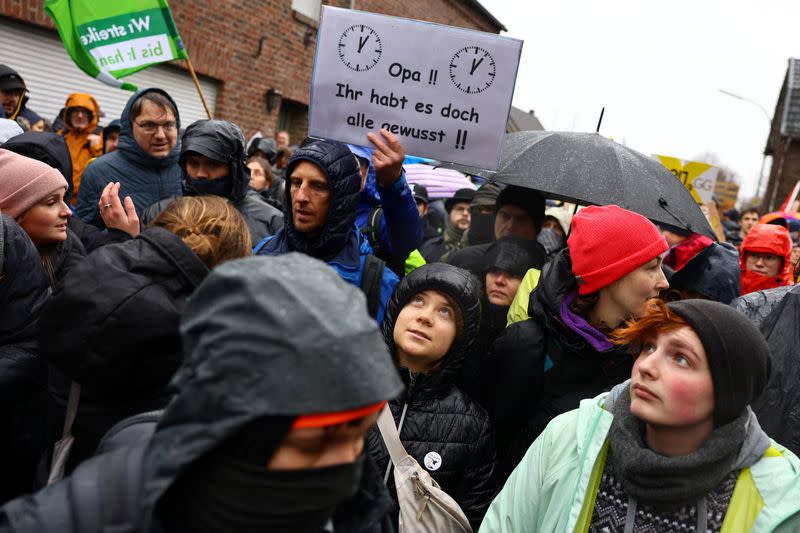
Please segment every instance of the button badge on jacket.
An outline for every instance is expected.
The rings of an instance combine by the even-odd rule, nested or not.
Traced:
[[[426,468],[430,471],[435,471],[440,468],[442,463],[442,459],[440,455],[436,452],[428,452],[424,458],[424,464]]]

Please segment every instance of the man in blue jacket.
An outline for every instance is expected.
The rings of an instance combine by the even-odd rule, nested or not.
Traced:
[[[101,228],[105,226],[98,210],[98,203],[104,187],[111,182],[121,183],[119,197],[131,196],[138,214],[155,202],[181,194],[181,170],[178,164],[180,149],[179,135],[180,121],[177,106],[172,98],[161,88],[141,89],[131,97],[122,113],[118,147],[116,151],[101,156],[88,165],[82,176],[76,211],[77,216],[86,222]]]
[[[402,273],[405,260],[411,252],[419,247],[423,240],[423,222],[419,215],[414,197],[405,178],[405,174],[401,167],[399,173],[385,172],[379,160],[387,149],[398,150],[402,153],[402,147],[396,137],[384,129],[380,136],[374,133],[369,133],[367,138],[376,146],[375,150],[353,145],[347,145],[357,158],[361,166],[362,178],[361,192],[357,209],[355,224],[367,238],[376,256],[380,257],[398,274]]]
[[[294,153],[287,168],[287,183],[284,204],[284,226],[274,236],[264,239],[256,246],[255,253],[259,255],[280,255],[293,251],[301,252],[326,262],[337,271],[343,279],[361,288],[366,294],[370,311],[378,322],[382,321],[385,305],[399,281],[397,275],[374,258],[372,250],[355,225],[361,178],[357,161],[346,145],[335,141],[318,141],[299,148]],[[381,144],[374,159],[376,172],[382,176],[389,175],[399,176],[402,172],[403,153],[399,143]]]

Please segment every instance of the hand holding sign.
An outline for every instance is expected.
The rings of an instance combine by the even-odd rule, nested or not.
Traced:
[[[492,34],[323,5],[317,42],[309,119],[309,135],[366,146],[374,138],[391,151],[396,151],[391,142],[375,134],[368,137],[369,131],[384,130],[403,143],[403,152],[492,170],[497,169],[522,46],[522,41]],[[399,165],[381,160],[386,167],[385,182],[392,183],[399,175]]]
[[[379,186],[383,187],[387,187],[391,185],[399,179],[402,173],[402,166],[405,156],[404,150],[402,145],[396,136],[384,129],[380,129],[380,134],[383,139],[373,132],[368,133],[368,139],[372,142],[375,147],[372,159],[375,170],[376,180]]]

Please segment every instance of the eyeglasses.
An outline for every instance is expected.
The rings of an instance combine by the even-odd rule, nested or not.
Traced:
[[[770,263],[774,264],[783,259],[780,256],[767,253],[751,252],[748,254],[748,258],[754,261],[762,260],[765,263]]]
[[[177,125],[175,121],[169,121],[161,123],[151,122],[145,122],[141,123],[134,121],[144,133],[149,134],[153,134],[157,132],[159,128],[162,128],[165,133],[170,133],[176,130]]]

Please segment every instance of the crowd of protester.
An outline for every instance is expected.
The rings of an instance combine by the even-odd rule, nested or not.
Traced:
[[[86,93],[70,94],[52,124],[27,107],[27,88],[20,73],[0,64],[0,421],[5,429],[0,449],[0,532],[352,532],[439,531],[525,532],[800,531],[800,355],[797,235],[785,217],[762,221],[756,208],[726,214],[724,243],[676,226],[659,225],[616,204],[578,208],[548,199],[546,192],[479,179],[443,199],[432,199],[423,185],[406,180],[404,145],[386,129],[368,134],[369,148],[309,137],[293,146],[286,131],[247,143],[239,125],[221,119],[182,123],[178,104],[166,91],[154,87],[133,93],[119,118],[99,127],[102,103]],[[409,513],[414,498],[425,501]]]

